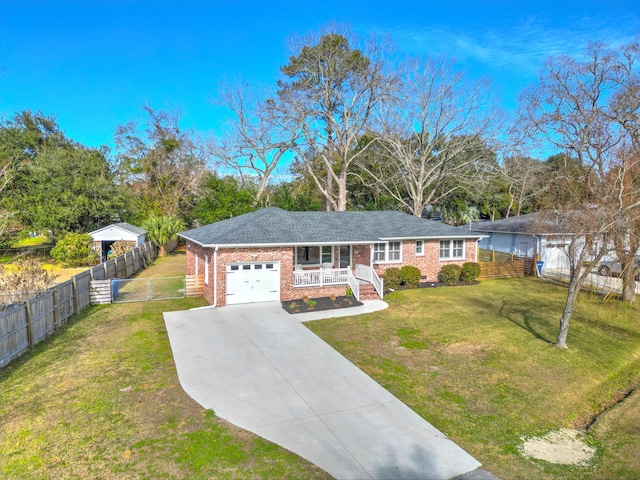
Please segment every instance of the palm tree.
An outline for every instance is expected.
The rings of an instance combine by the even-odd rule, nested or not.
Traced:
[[[153,214],[141,225],[147,232],[148,239],[159,248],[159,256],[163,256],[167,253],[166,246],[168,242],[177,237],[177,234],[185,229],[185,224],[181,219],[173,215],[163,215],[161,216]]]

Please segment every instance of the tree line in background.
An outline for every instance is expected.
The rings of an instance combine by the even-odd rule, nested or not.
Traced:
[[[276,206],[290,210],[400,210],[418,216],[437,217],[455,226],[484,218],[495,219],[539,211],[541,230],[576,234],[568,247],[571,266],[569,294],[557,344],[566,346],[566,332],[578,291],[590,270],[612,244],[623,266],[631,264],[640,243],[640,178],[638,41],[615,47],[600,43],[591,44],[581,57],[559,56],[548,58],[537,82],[520,94],[518,114],[512,119],[499,109],[490,81],[469,79],[447,58],[409,58],[398,60],[384,39],[373,36],[361,42],[346,30],[330,29],[291,40],[291,54],[276,83],[258,90],[242,82],[222,84],[217,103],[230,114],[219,135],[206,138],[180,128],[178,113],[145,108],[144,121],[117,127],[114,150],[88,148],[66,137],[53,117],[34,112],[20,112],[0,124],[0,232],[5,243],[22,230],[49,231],[54,238],[65,232],[85,232],[118,220],[140,225],[169,216],[176,226],[197,226],[239,215],[264,206]],[[625,299],[633,302],[633,267],[625,278]],[[545,159],[536,158],[535,151],[557,152]]]

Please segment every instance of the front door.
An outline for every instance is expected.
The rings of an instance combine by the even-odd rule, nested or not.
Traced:
[[[352,263],[351,254],[351,245],[341,245],[339,248],[339,268],[346,268],[350,267]]]

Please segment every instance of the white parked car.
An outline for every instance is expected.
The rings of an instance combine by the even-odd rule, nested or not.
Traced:
[[[598,269],[598,273],[601,275],[606,276],[614,275],[618,276],[621,274],[622,270],[620,262],[616,261],[609,260],[605,260],[600,262]],[[634,264],[636,269],[640,264],[640,257],[635,257],[635,261]],[[636,280],[640,280],[640,273],[635,276]]]

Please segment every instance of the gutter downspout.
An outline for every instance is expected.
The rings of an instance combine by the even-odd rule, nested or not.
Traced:
[[[214,309],[217,305],[217,258],[218,246],[216,246],[214,250],[214,273],[213,278],[214,276],[214,302],[212,306]]]

